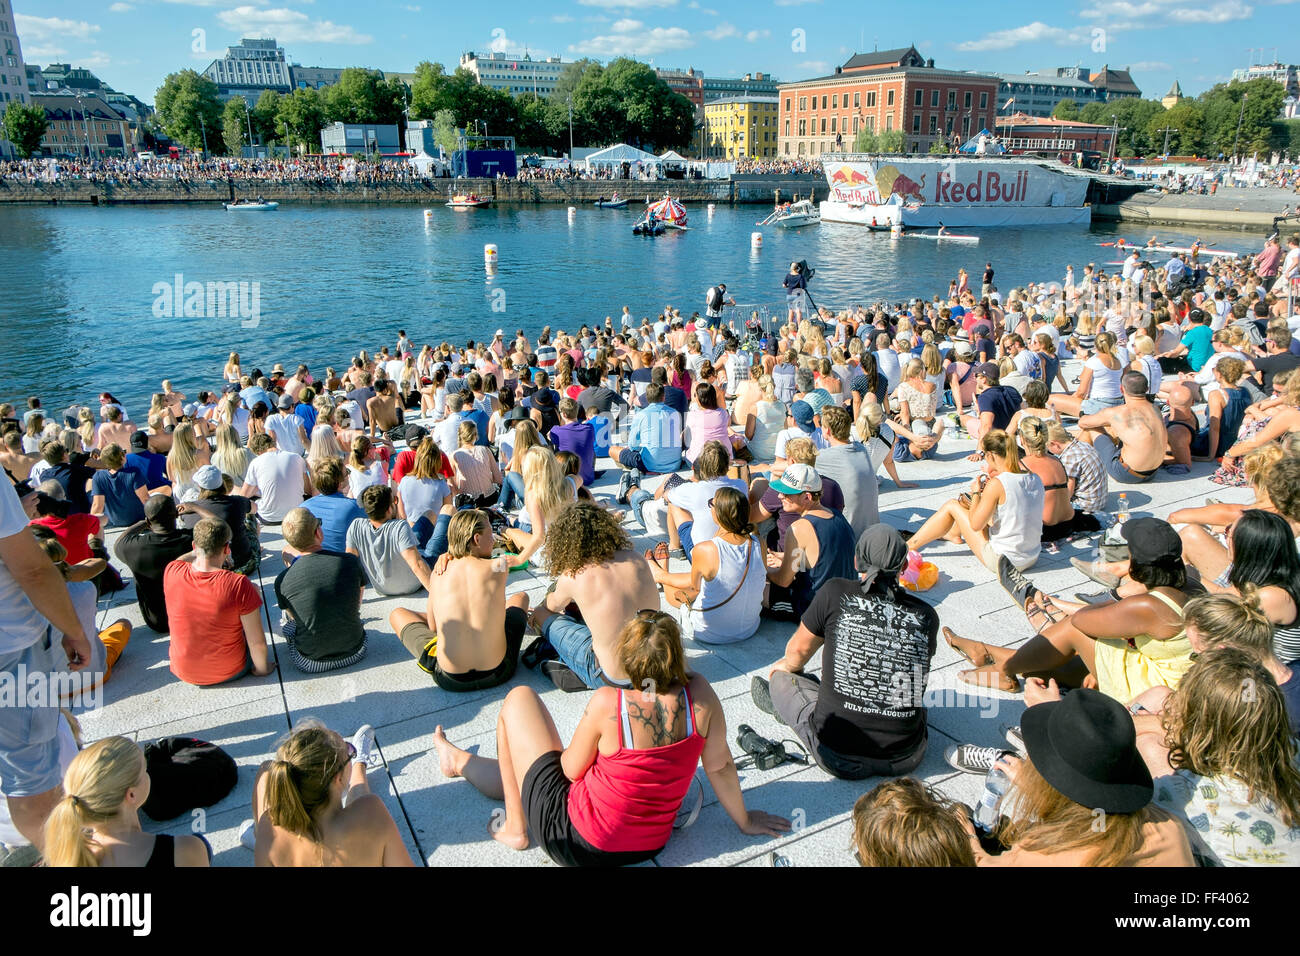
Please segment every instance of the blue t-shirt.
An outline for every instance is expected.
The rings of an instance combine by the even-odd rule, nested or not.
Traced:
[[[629,441],[631,447],[640,451],[643,463],[649,469],[658,473],[674,472],[681,466],[682,450],[682,419],[679,413],[661,402],[652,404],[639,411],[632,423]]]
[[[1204,324],[1194,325],[1185,332],[1180,343],[1188,348],[1187,361],[1193,371],[1199,371],[1209,359],[1213,353],[1212,341],[1213,333],[1210,327]]]
[[[158,488],[168,484],[166,473],[166,456],[151,452],[130,453],[126,457],[126,466],[138,472],[144,480],[147,488]]]
[[[478,445],[487,446],[489,445],[487,434],[489,418],[481,409],[476,407],[464,409],[461,414],[461,421],[473,421],[478,429],[479,435]]]
[[[976,400],[980,413],[993,412],[993,429],[1005,429],[1014,415],[1020,408],[1022,400],[1018,392],[1009,386],[998,385],[988,387],[982,392],[977,393]]]
[[[346,535],[348,527],[354,519],[365,517],[364,513],[354,500],[339,492],[331,495],[316,495],[303,502],[302,506],[322,522],[323,550],[335,552],[347,552]]]
[[[594,462],[595,458],[595,431],[589,422],[576,422],[571,424],[563,424],[552,427],[548,437],[555,450],[572,452],[580,459],[581,465],[580,473],[585,485],[591,485],[595,480]]]
[[[143,504],[136,493],[136,488],[145,488],[145,482],[139,471],[124,467],[112,474],[106,469],[95,470],[91,483],[91,491],[94,496],[103,496],[105,500],[107,527],[128,527],[145,519]]]

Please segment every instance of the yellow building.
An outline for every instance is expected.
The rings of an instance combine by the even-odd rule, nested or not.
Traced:
[[[729,97],[706,101],[703,106],[704,122],[700,135],[703,141],[701,149],[702,158],[735,160],[742,158],[759,159],[776,157],[778,141],[778,96],[753,96],[749,97]]]

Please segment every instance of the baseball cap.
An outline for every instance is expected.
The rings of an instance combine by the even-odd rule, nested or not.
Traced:
[[[790,407],[790,414],[799,428],[810,433],[814,427],[814,413],[811,405],[801,399],[792,403]]]
[[[199,406],[195,403],[190,403],[183,406],[182,412],[185,417],[194,417]]]
[[[1171,558],[1181,558],[1183,547],[1180,537],[1170,524],[1163,520],[1151,517],[1132,518],[1122,526],[1121,531],[1129,546],[1130,556],[1132,560],[1142,564],[1148,564]]]
[[[286,393],[281,395],[278,400],[277,403],[278,408],[286,410],[292,409],[294,406],[294,402],[292,397]]]
[[[223,477],[219,468],[209,464],[201,467],[194,472],[192,481],[200,488],[206,490],[217,490],[223,487]]]
[[[795,495],[807,492],[820,492],[822,488],[822,479],[811,465],[800,463],[794,463],[787,466],[780,478],[771,482],[770,487],[780,493]]]
[[[148,440],[149,436],[143,431],[137,430],[130,435],[129,443],[133,449],[147,450],[148,446]]]
[[[1000,372],[999,368],[995,363],[987,362],[976,367],[976,376],[982,376],[991,383],[998,383]]]
[[[497,329],[494,335],[497,337],[503,337],[504,334],[503,329]]]

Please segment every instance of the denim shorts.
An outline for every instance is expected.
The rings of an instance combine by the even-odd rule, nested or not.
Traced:
[[[556,614],[546,620],[541,630],[541,636],[551,644],[559,655],[562,662],[583,680],[588,688],[595,689],[605,686],[625,686],[606,677],[595,654],[590,630],[586,624],[565,614]]]
[[[1086,399],[1081,403],[1080,410],[1080,415],[1089,415],[1096,414],[1108,408],[1111,408],[1123,404],[1123,397],[1118,397],[1113,399],[1096,399],[1090,398]]]
[[[42,707],[0,706],[0,788],[8,797],[27,797],[39,795],[60,786],[62,780],[57,733],[60,716],[58,699]],[[19,683],[20,673],[48,676],[63,669],[56,662],[52,631],[48,629],[41,640],[23,650],[0,656],[0,675],[14,681],[14,690],[22,694],[26,682]]]

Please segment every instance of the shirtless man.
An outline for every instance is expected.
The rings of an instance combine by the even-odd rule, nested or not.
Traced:
[[[1130,371],[1123,374],[1121,385],[1124,403],[1095,414],[1080,416],[1078,438],[1095,446],[1112,479],[1124,484],[1149,482],[1163,462],[1167,440],[1165,423],[1147,395],[1148,381],[1142,373]]]
[[[1177,384],[1167,392],[1167,400],[1170,411],[1170,417],[1166,422],[1167,447],[1175,463],[1190,466],[1192,462],[1192,442],[1199,429],[1199,421],[1192,410],[1193,394],[1189,385]]]
[[[527,622],[528,596],[524,591],[507,598],[505,593],[509,571],[508,558],[492,559],[494,535],[486,512],[473,509],[458,512],[448,525],[448,550],[430,577],[426,615],[400,607],[391,612],[388,620],[404,645],[441,688],[454,693],[495,687],[508,681],[514,675]]]
[[[14,481],[22,481],[28,478],[34,465],[43,460],[39,454],[24,454],[22,443],[22,432],[15,429],[4,434],[3,444],[0,448],[0,464],[12,477]]]
[[[370,434],[372,438],[386,437],[390,430],[403,423],[404,416],[395,397],[391,380],[382,380],[376,383],[377,394],[366,401],[366,416],[369,422]]]
[[[627,677],[617,657],[616,642],[622,627],[644,610],[660,608],[660,594],[645,561],[633,550],[630,538],[612,513],[590,502],[579,502],[565,509],[547,528],[545,571],[555,578],[555,586],[533,612],[533,620],[543,637],[557,650],[561,662],[548,662],[543,669],[555,684],[567,691],[598,688],[604,685],[627,686]],[[565,612],[571,603],[577,604],[580,620]]]

